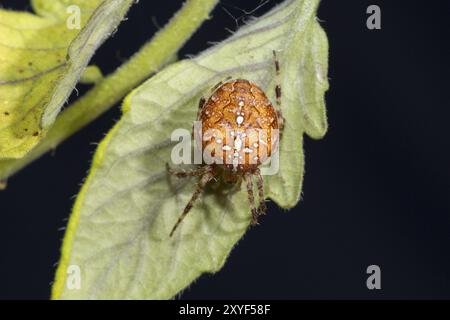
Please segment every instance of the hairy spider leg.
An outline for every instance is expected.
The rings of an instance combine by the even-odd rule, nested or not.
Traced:
[[[257,179],[256,183],[257,183],[258,194],[259,200],[258,215],[265,215],[267,211],[264,194],[264,182],[259,169],[255,172],[256,179]]]
[[[192,208],[195,202],[199,197],[203,191],[207,183],[214,177],[212,172],[211,169],[209,169],[205,172],[204,172],[197,184],[196,190],[194,192],[190,200],[184,209],[183,212],[173,227],[170,233],[170,237],[172,237],[175,231],[179,225],[184,219],[190,211]],[[208,165],[206,168],[210,168]],[[194,174],[198,176],[198,173]]]
[[[273,50],[273,56],[275,68],[275,93],[277,109],[278,120],[280,131],[283,129],[284,125],[284,118],[282,114],[281,106],[281,102],[282,92],[281,85],[280,66],[279,61],[275,50]]]
[[[251,173],[247,173],[243,176],[246,182],[247,187],[248,199],[250,206],[252,215],[252,219],[251,224],[253,225],[257,225],[258,223],[258,219],[259,215],[258,210],[255,205],[254,192],[254,190],[252,178],[252,174]]]

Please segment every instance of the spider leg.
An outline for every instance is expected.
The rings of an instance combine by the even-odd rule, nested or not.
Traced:
[[[202,166],[195,169],[189,170],[180,169],[178,170],[171,168],[168,163],[166,163],[166,167],[169,174],[173,175],[179,178],[191,177],[200,176],[211,170],[210,169],[209,166]]]
[[[275,93],[277,108],[278,121],[280,130],[282,130],[284,126],[285,121],[283,115],[282,116],[281,104],[281,100],[282,94],[281,85],[280,68],[279,61],[277,57],[276,52],[277,51],[273,50],[273,56],[275,68]]]
[[[282,131],[284,127],[285,121],[285,120],[282,114],[281,110],[277,110],[278,126],[280,131]]]
[[[259,217],[258,211],[255,205],[254,193],[253,186],[252,175],[251,173],[247,173],[244,177],[247,184],[247,188],[248,198],[251,210],[252,215],[252,219],[251,224],[253,225],[257,225],[258,223],[258,215]]]
[[[206,103],[206,101],[204,97],[201,97],[199,100],[199,106],[197,112],[196,120],[199,120],[200,118],[201,112],[205,103]]]
[[[273,56],[275,68],[276,83],[275,88],[276,103],[279,108],[281,107],[281,93],[280,68],[279,61],[277,57],[276,52],[277,51],[273,50]]]
[[[193,207],[195,202],[198,198],[205,188],[206,184],[214,177],[213,173],[211,171],[207,171],[201,178],[197,184],[197,187],[192,195],[191,199],[186,206],[183,211],[183,212],[175,224],[170,232],[170,238],[178,227],[180,223],[181,223],[192,208]]]
[[[257,184],[259,201],[258,214],[259,215],[265,215],[267,211],[267,207],[265,202],[264,191],[264,182],[259,169],[258,169],[255,174],[257,179]]]
[[[204,104],[205,104],[206,101],[204,97],[201,97],[199,101],[199,107],[200,111],[202,109]]]

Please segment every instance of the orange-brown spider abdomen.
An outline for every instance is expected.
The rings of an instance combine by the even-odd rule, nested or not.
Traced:
[[[263,90],[257,85],[247,80],[237,79],[220,84],[211,96],[201,108],[198,119],[202,125],[202,146],[204,155],[211,155],[211,161],[217,164],[222,164],[235,171],[252,171],[271,156],[274,147],[278,140],[279,121],[277,112]]]

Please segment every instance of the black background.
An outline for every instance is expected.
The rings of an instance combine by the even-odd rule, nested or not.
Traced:
[[[295,209],[285,212],[270,203],[269,212],[259,227],[251,229],[232,252],[224,268],[216,275],[204,275],[181,295],[180,299],[260,299],[329,299],[368,298],[372,299],[413,298],[450,298],[450,176],[448,79],[449,75],[449,28],[450,2],[444,0],[424,1],[347,1],[323,0],[318,15],[330,39],[330,91],[326,94],[330,128],[324,140],[316,141],[307,138],[305,143],[306,169],[302,201]],[[86,175],[95,145],[121,115],[116,107],[61,145],[53,155],[47,155],[10,179],[8,189],[0,193],[0,299],[48,299],[59,250],[64,227],[80,183]],[[159,25],[164,25],[181,4],[179,0],[151,1],[141,0],[130,12],[128,20],[121,25],[118,32],[99,50],[94,59],[104,72],[111,72],[153,35]],[[207,42],[223,40],[228,34],[224,27],[235,28],[235,22],[222,8],[227,8],[235,17],[243,14],[236,6],[251,12],[261,1],[223,0],[213,13],[214,19],[207,21],[182,50],[180,56],[197,53],[208,46]],[[369,291],[366,287],[366,267],[372,264],[380,265],[382,273],[382,290]],[[371,4],[380,5],[382,12],[382,30],[369,31],[366,27],[366,8]],[[28,1],[7,0],[0,3],[9,8],[29,9]],[[252,14],[260,15],[270,9],[277,1],[271,1]],[[79,86],[81,93],[87,88]]]

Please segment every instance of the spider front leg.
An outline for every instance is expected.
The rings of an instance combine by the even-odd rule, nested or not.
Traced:
[[[279,61],[277,57],[276,52],[277,51],[273,50],[273,56],[275,68],[275,93],[277,109],[278,123],[280,131],[282,131],[284,127],[285,120],[282,113],[281,106],[281,102],[282,92],[281,85],[280,68]]]
[[[252,216],[251,224],[253,225],[257,225],[258,223],[259,212],[255,205],[254,192],[252,177],[252,173],[246,173],[244,176],[247,186],[248,200],[250,205]]]
[[[267,212],[267,207],[265,202],[264,189],[264,182],[259,169],[258,169],[255,174],[256,175],[257,183],[258,194],[259,200],[258,215],[265,215]]]

